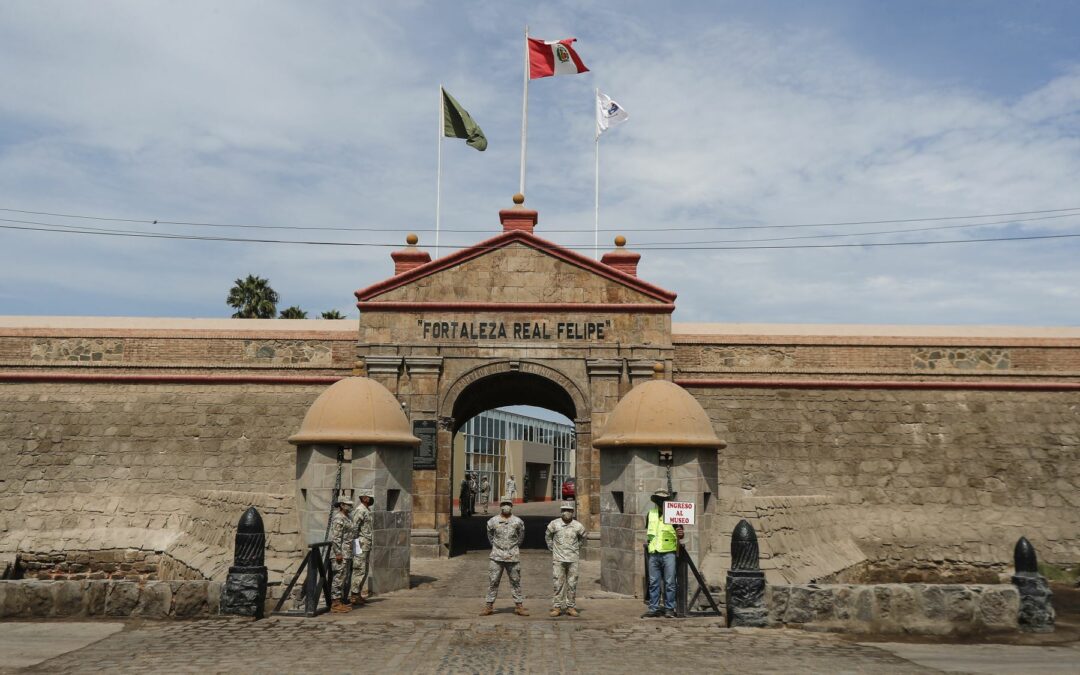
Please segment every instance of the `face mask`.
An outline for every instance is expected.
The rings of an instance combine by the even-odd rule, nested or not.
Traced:
[[[562,515],[562,519],[567,522],[569,522],[573,519],[573,515],[572,512],[563,512]]]
[[[509,506],[502,506],[500,510],[503,515],[510,515],[512,510],[513,509]]]

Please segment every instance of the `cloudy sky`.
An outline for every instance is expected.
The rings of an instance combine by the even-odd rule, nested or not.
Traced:
[[[631,121],[602,138],[601,242],[622,232],[642,255],[641,277],[680,293],[675,321],[1079,325],[1080,321],[1080,237],[906,247],[749,248],[1033,237],[1080,233],[1080,10],[1075,2],[683,2],[676,12],[656,2],[208,2],[7,0],[0,5],[0,243],[0,313],[225,317],[231,312],[223,301],[234,278],[252,274],[268,277],[286,305],[356,314],[351,293],[392,273],[389,251],[412,230],[433,245],[437,95],[440,81],[475,116],[491,143],[481,154],[452,139],[444,143],[442,254],[498,231],[497,212],[517,189],[523,28],[544,39],[574,38],[591,73],[533,81],[530,90],[528,205],[541,211],[538,234],[591,255],[593,236],[593,89],[598,86],[630,111]],[[76,233],[87,229],[364,244],[334,246],[141,238]],[[81,219],[21,212],[273,227],[265,229]],[[864,221],[908,221],[804,227],[777,227]]]

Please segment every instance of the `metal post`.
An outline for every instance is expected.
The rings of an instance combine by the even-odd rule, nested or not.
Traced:
[[[279,599],[272,613],[278,615],[313,617],[330,610],[331,604],[331,541],[308,544],[308,552]],[[300,577],[306,572],[301,588],[300,603],[303,608],[283,611],[281,607],[290,599],[292,590]],[[320,555],[321,549],[325,549],[325,555]]]
[[[442,139],[444,134],[444,130],[445,110],[444,112],[445,99],[442,85],[440,83],[439,90],[439,113],[437,123],[437,173],[435,237],[435,258],[439,257],[441,213],[441,184],[442,162]]]
[[[318,586],[318,571],[319,565],[317,548],[310,548],[308,554],[309,558],[307,568],[307,572],[303,586],[304,610],[305,615],[310,617],[315,615],[320,594]]]
[[[594,259],[599,259],[599,247],[598,242],[599,220],[599,145],[600,131],[598,126],[594,141],[595,159],[594,182]],[[596,92],[597,99],[599,96],[599,90],[597,87]]]
[[[688,613],[688,567],[687,563],[688,555],[684,547],[680,544],[677,552],[676,579],[677,584],[676,607],[676,613],[678,617],[686,617]]]
[[[528,86],[530,77],[530,68],[528,32],[528,27],[526,24],[525,29],[524,62],[523,103],[521,138],[521,154],[520,169],[519,192],[524,195],[525,193],[525,184],[527,129],[528,95]]]
[[[649,599],[649,561],[648,544],[643,544],[644,566],[643,587],[643,591],[642,595],[644,604],[648,605]]]

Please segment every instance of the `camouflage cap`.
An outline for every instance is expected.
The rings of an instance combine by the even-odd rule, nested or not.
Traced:
[[[664,489],[659,489],[654,492],[652,496],[667,499],[671,497],[671,493]]]
[[[575,506],[572,502],[568,501],[564,501],[561,506],[560,511],[574,511],[576,510]]]
[[[346,496],[344,496],[338,499],[338,506],[342,505],[351,506],[355,505],[352,499]]]
[[[500,500],[500,506],[504,504],[508,504],[512,506],[513,505],[513,501],[511,497],[504,495],[503,495]]]
[[[374,498],[374,491],[369,488],[364,488],[366,489],[361,489],[357,491],[357,497],[365,497]]]

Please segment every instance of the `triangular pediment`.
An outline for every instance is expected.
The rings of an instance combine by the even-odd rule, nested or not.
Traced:
[[[383,303],[421,304],[528,305],[579,306],[650,305],[673,309],[675,294],[647,283],[631,275],[526,232],[510,231],[466,249],[427,263],[355,293],[362,307]]]

